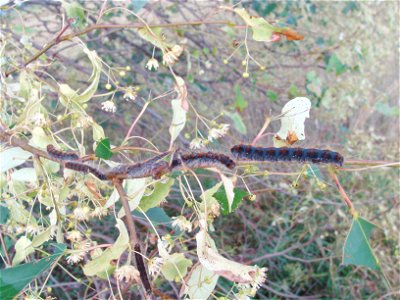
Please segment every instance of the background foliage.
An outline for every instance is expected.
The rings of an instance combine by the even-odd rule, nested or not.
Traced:
[[[215,1],[161,2],[132,1],[123,3],[107,1],[106,13],[101,17],[101,24],[140,24],[141,20],[129,11],[134,12],[149,24],[177,24],[162,29],[163,42],[182,45],[184,51],[172,70],[185,80],[190,106],[185,127],[174,144],[188,150],[190,142],[200,134],[206,137],[209,128],[224,123],[232,125],[227,135],[208,144],[206,148],[227,152],[232,144],[251,142],[268,116],[277,115],[288,99],[306,95],[312,102],[311,117],[306,122],[306,140],[299,144],[305,147],[329,148],[341,152],[347,160],[388,162],[399,161],[399,67],[398,38],[399,8],[397,2],[284,2],[256,1],[240,3],[252,14],[261,16],[277,26],[289,26],[306,37],[303,41],[256,42],[249,38],[247,42],[250,53],[259,63],[243,63],[246,53],[242,46],[229,61],[225,61],[245,38],[246,30],[231,24],[243,24],[242,19],[230,12],[220,12]],[[132,134],[129,144],[139,148],[151,148],[145,138],[164,151],[170,147],[168,128],[172,118],[171,100],[176,98],[174,87],[175,81],[170,69],[162,65],[162,52],[156,48],[154,55],[161,65],[155,73],[144,67],[153,54],[151,42],[134,28],[102,28],[59,43],[24,68],[20,65],[55,38],[70,17],[75,20],[65,33],[78,32],[97,23],[103,2],[78,2],[29,1],[4,5],[1,12],[2,122],[24,134],[32,145],[41,148],[55,141],[82,154],[91,154],[100,138],[105,149],[97,149],[97,156],[108,159],[113,153],[107,153],[108,145],[121,145],[132,123],[145,108]],[[398,191],[398,168],[373,168],[348,166],[337,175],[359,214],[377,226],[372,232],[371,245],[380,263],[380,270],[341,265],[342,248],[352,221],[349,213],[325,167],[318,166],[297,178],[303,166],[290,164],[269,164],[252,167],[245,179],[247,186],[257,197],[255,201],[242,201],[234,213],[220,216],[215,220],[213,237],[224,256],[240,262],[268,267],[268,278],[258,292],[258,298],[355,298],[372,299],[392,297],[399,288]],[[4,241],[1,253],[15,259],[17,243],[23,236],[36,241],[39,234],[51,234],[45,230],[51,220],[44,206],[51,207],[51,192],[64,203],[62,213],[67,216],[62,225],[64,232],[78,230],[89,240],[111,245],[121,234],[114,225],[119,206],[101,219],[92,217],[81,222],[72,216],[74,209],[92,203],[104,205],[113,191],[107,184],[90,181],[102,195],[97,199],[84,182],[84,175],[79,174],[65,183],[64,178],[56,175],[59,165],[46,161],[42,170],[37,163],[26,162],[14,172],[2,173],[1,228]],[[69,265],[64,258],[49,274],[45,273],[25,288],[24,294],[62,299],[113,297],[109,287],[116,287],[113,279],[86,276],[79,265]],[[178,184],[171,182],[171,190],[162,206],[149,211],[149,217],[163,236],[168,235],[186,256],[195,262],[195,234],[173,231],[170,218],[183,214],[189,218],[192,212],[183,199]],[[155,255],[154,234],[149,222],[137,212],[137,229],[150,257]],[[176,298],[181,285],[167,276],[157,278],[158,289]],[[150,153],[134,150],[123,154],[114,153],[114,161],[137,161],[148,157]],[[214,292],[215,297],[228,295],[233,283],[220,277]],[[199,172],[204,188],[210,188],[218,182],[217,176]],[[42,253],[33,249],[21,257],[30,261],[41,258]],[[37,177],[50,172],[51,190]],[[63,97],[76,99],[75,106],[66,109]],[[116,112],[104,111],[105,101],[114,102]],[[260,145],[272,145],[270,135],[260,139]],[[267,131],[276,132],[280,123],[272,122]],[[50,253],[51,246],[46,242],[41,249]],[[143,100],[168,94],[150,103]],[[47,279],[47,289],[36,288]],[[130,296],[139,295],[138,289],[133,288]],[[86,134],[73,134],[78,127]],[[3,73],[18,68],[6,78]],[[186,25],[197,19],[199,24]],[[196,196],[202,192],[193,188]]]

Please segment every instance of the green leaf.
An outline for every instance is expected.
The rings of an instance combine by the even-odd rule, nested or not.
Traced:
[[[224,115],[225,113],[232,121],[235,128],[238,132],[242,134],[246,134],[247,133],[247,129],[240,115],[236,112],[232,113],[227,111],[224,111]]]
[[[62,5],[65,10],[68,17],[69,18],[73,18],[74,20],[74,24],[78,27],[83,27],[86,21],[85,14],[83,8],[78,2],[68,3],[64,1],[63,0]]]
[[[246,191],[239,188],[234,188],[234,197],[232,205],[232,206],[229,210],[229,204],[225,190],[225,189],[222,185],[219,189],[213,196],[219,203],[221,206],[221,211],[223,215],[227,215],[231,212],[235,211],[237,208],[239,204],[245,196],[249,195]]]
[[[270,24],[264,19],[260,17],[258,17],[250,16],[244,8],[238,8],[234,9],[235,13],[242,17],[242,18],[248,26],[250,26],[253,32],[253,39],[256,41],[271,41],[272,37],[272,35],[276,30],[277,32],[276,27],[275,27]]]
[[[164,263],[161,268],[161,272],[167,280],[172,281],[177,281],[177,282],[181,280],[181,276],[183,277],[187,274],[188,266],[189,268],[192,264],[191,260],[185,258],[183,254],[181,253],[175,253],[170,255],[169,255],[167,260]]]
[[[133,7],[133,11],[136,13],[140,11],[149,1],[147,0],[132,0],[131,3]]]
[[[378,261],[374,254],[369,242],[372,230],[374,229],[375,225],[364,219],[359,217],[354,217],[350,230],[346,239],[343,251],[343,264],[346,265],[352,264],[358,266],[363,266],[368,267],[375,270],[379,270],[380,266]]]
[[[235,85],[234,88],[236,101],[235,99],[235,106],[239,111],[243,111],[248,105],[248,103],[244,98],[239,85]]]
[[[388,103],[384,102],[380,101],[382,102],[377,102],[375,105],[375,109],[380,113],[386,116],[399,116],[400,114],[400,108],[396,106],[390,106]]]
[[[155,208],[151,208],[146,211],[146,215],[151,221],[155,226],[162,224],[168,225],[166,224],[171,223],[171,218],[165,213],[164,209],[163,209],[159,207],[153,207]],[[142,213],[138,211],[134,211],[133,214],[135,216],[142,219],[145,219],[145,217]]]
[[[181,104],[181,100],[177,99],[171,101],[171,102],[173,113],[172,121],[169,130],[169,132],[171,136],[171,142],[170,140],[171,146],[185,126],[186,121],[186,117],[187,111],[183,109]]]
[[[96,158],[97,157],[105,159],[110,159],[113,155],[112,151],[111,150],[109,138],[106,138],[99,141],[95,151]]]
[[[35,262],[24,264],[14,267],[0,270],[0,299],[5,300],[10,300],[17,296],[21,292],[24,287],[36,277],[45,271],[62,255],[64,250],[65,250],[66,246],[62,244],[56,244],[56,250],[54,254]]]
[[[159,181],[155,183],[154,187],[154,191],[149,195],[142,198],[140,202],[139,207],[145,212],[151,208],[158,206],[162,201],[164,201],[170,192],[171,188],[174,183],[174,179],[173,178],[169,178],[167,182],[163,183]]]
[[[289,88],[288,92],[289,98],[293,98],[299,96],[299,92],[297,86],[293,84],[289,87]]]
[[[334,71],[336,72],[336,75],[339,75],[346,71],[347,67],[346,65],[342,63],[338,57],[337,58],[336,54],[334,54],[330,56],[327,67],[327,71],[331,72]]]
[[[7,221],[10,215],[10,212],[8,208],[4,206],[0,206],[0,224],[5,224]]]
[[[158,27],[152,27],[150,32],[148,27],[144,27],[137,30],[137,31],[140,36],[140,37],[154,45],[155,47],[159,48],[164,52],[168,48],[172,48],[172,45],[164,41],[164,39],[162,36],[162,28]]]
[[[105,271],[111,269],[111,261],[119,258],[122,254],[128,247],[129,243],[129,238],[127,230],[124,223],[121,219],[116,219],[117,223],[117,228],[119,229],[120,233],[116,241],[113,246],[112,246],[106,250],[100,255],[87,263],[83,268],[83,270],[86,276],[92,276],[101,274]]]
[[[274,92],[270,90],[267,91],[267,96],[271,102],[272,101],[275,102],[278,98],[278,94],[277,94]]]
[[[189,274],[186,280],[185,290],[185,294],[189,295],[190,299],[208,299],[215,287],[217,283],[219,276],[213,272],[205,268],[200,264],[196,264],[193,268]]]

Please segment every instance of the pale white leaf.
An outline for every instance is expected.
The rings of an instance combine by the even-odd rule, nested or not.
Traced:
[[[250,266],[238,263],[227,259],[218,253],[216,249],[210,246],[211,244],[210,240],[212,240],[208,234],[205,227],[203,225],[196,236],[197,248],[197,253],[200,263],[207,269],[234,282],[241,283],[247,283],[256,285],[265,280],[265,274],[266,269],[261,269],[257,266]]]
[[[32,247],[38,247],[50,239],[52,231],[52,226],[50,226],[44,231],[35,236],[32,241]]]
[[[12,265],[14,266],[18,264],[24,260],[27,256],[34,252],[34,248],[32,246],[32,242],[25,236],[23,236],[19,238],[20,239],[16,242],[15,247],[16,253],[12,261]]]
[[[48,136],[46,134],[43,129],[44,128],[39,127],[35,127],[32,131],[32,137],[29,142],[30,145],[36,147],[44,149],[48,146],[47,145],[52,143],[53,142],[51,138]]]
[[[17,170],[12,173],[11,178],[13,180],[18,181],[29,182],[33,182],[31,183],[37,182],[37,176],[36,172],[34,168],[23,168],[18,170]]]
[[[214,289],[217,283],[219,276],[213,272],[207,269],[200,264],[196,264],[192,269],[187,277],[185,281],[187,284],[182,286],[182,291],[180,296],[183,296],[183,294],[189,295],[190,299],[206,299],[210,296]]]
[[[232,206],[234,199],[234,188],[233,179],[231,178],[229,178],[220,172],[218,172],[222,180],[225,190],[226,193],[229,206],[229,212],[231,212]]]
[[[281,127],[275,136],[273,141],[280,140],[287,141],[288,144],[292,144],[298,140],[305,140],[304,123],[306,118],[309,118],[309,114],[311,107],[311,103],[309,99],[304,97],[298,97],[291,100],[282,108],[281,121]]]
[[[33,155],[30,152],[26,151],[19,147],[13,147],[15,148],[10,148],[0,152],[0,172],[5,172],[10,169],[18,166],[24,163],[25,163],[25,161]]]
[[[186,117],[187,111],[183,109],[181,104],[181,100],[177,99],[171,101],[171,103],[173,111],[173,116],[171,124],[169,130],[171,137],[170,145],[172,145],[183,129],[185,125],[186,121]]]

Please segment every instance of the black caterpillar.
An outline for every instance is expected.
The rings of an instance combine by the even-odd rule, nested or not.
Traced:
[[[140,244],[136,243],[134,247],[135,253],[135,259],[136,263],[140,276],[142,283],[148,295],[150,295],[152,292],[151,284],[150,284],[143,259],[142,255],[141,254]]]
[[[339,153],[334,151],[317,149],[297,148],[288,148],[284,147],[282,148],[270,147],[266,148],[260,147],[256,147],[249,145],[236,145],[231,148],[231,152],[234,157],[239,160],[268,161],[291,161],[334,164],[342,166],[344,162],[343,156]]]
[[[59,150],[57,150],[52,144],[48,144],[50,145],[47,145],[47,152],[49,155],[51,157],[56,160],[61,161],[70,161],[79,160],[80,158],[76,153],[72,152],[67,152]]]
[[[97,178],[101,180],[105,180],[109,179],[106,174],[105,174],[96,168],[91,166],[84,163],[79,162],[75,161],[69,161],[65,162],[65,167],[76,171],[86,173],[90,173],[97,177]]]

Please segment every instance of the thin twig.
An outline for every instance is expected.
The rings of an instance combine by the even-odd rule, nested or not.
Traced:
[[[137,251],[139,244],[135,226],[133,217],[129,206],[128,197],[125,192],[122,185],[122,180],[114,179],[113,182],[116,189],[120,197],[121,202],[125,213],[125,217],[124,219],[129,232],[131,249],[134,251]],[[150,299],[149,291],[147,282],[144,282],[144,277],[140,276],[141,278],[141,286],[146,296],[146,298]],[[139,270],[138,262],[136,259],[136,265]],[[135,258],[137,257],[135,254]]]
[[[351,213],[352,214],[356,213],[355,212],[354,206],[341,185],[335,172],[333,170],[331,171],[330,172],[331,176],[333,179],[339,191],[346,203]]]
[[[8,266],[11,266],[11,261],[9,256],[8,253],[3,237],[2,231],[0,231],[0,237],[1,245],[3,249],[3,251],[5,254],[6,258],[6,262]]]

